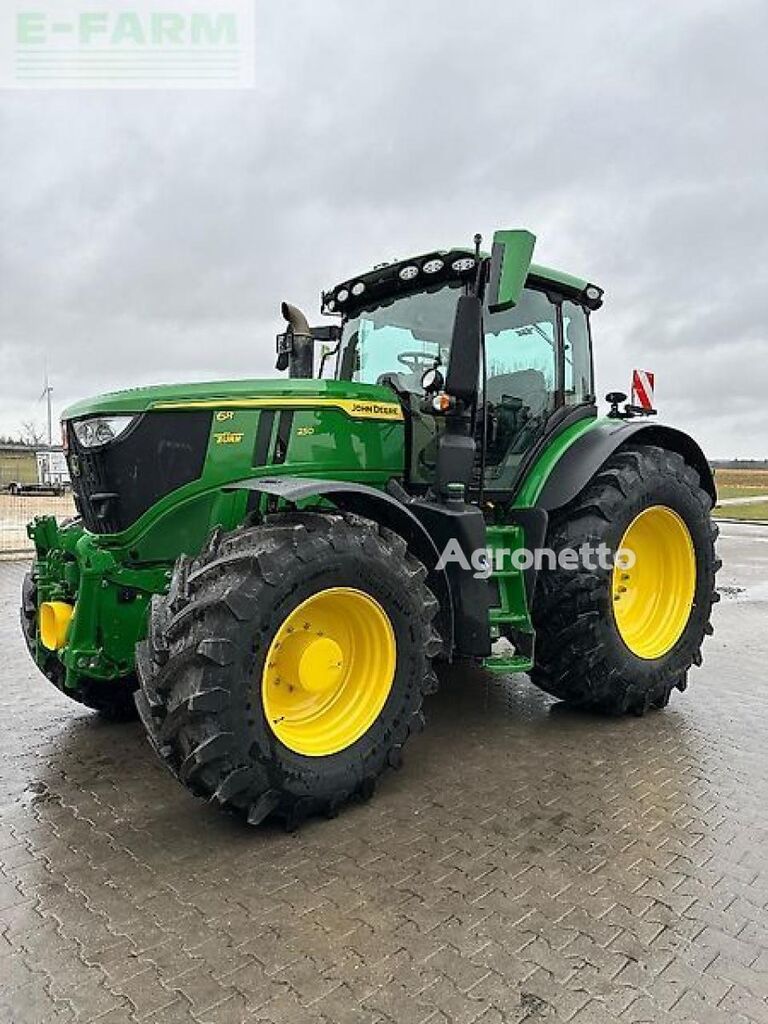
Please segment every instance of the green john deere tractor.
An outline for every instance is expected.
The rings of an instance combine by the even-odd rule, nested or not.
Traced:
[[[154,387],[110,394],[67,409],[63,425],[79,515],[67,523],[39,517],[28,527],[38,555],[23,587],[22,624],[31,655],[45,675],[68,696],[115,719],[138,712],[156,751],[186,788],[258,823],[273,814],[291,827],[311,813],[330,814],[351,798],[369,796],[385,767],[398,765],[408,737],[423,726],[422,700],[438,686],[434,663],[464,658],[497,673],[528,673],[534,684],[556,697],[598,712],[640,714],[666,705],[673,690],[683,690],[710,624],[716,570],[713,478],[701,449],[687,434],[644,417],[617,392],[606,417],[597,416],[590,322],[603,292],[590,282],[531,263],[535,238],[527,231],[500,231],[488,257],[479,248],[438,251],[359,274],[323,295],[323,311],[339,320],[313,328],[297,308],[283,306],[288,330],[278,338],[278,365],[290,378]]]

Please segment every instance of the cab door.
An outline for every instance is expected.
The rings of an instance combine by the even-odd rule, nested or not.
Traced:
[[[507,491],[511,489],[523,458],[545,431],[548,422],[562,400],[560,341],[560,319],[558,305],[543,291],[528,287],[524,289],[517,305],[505,311],[485,314],[486,395],[488,411],[488,435],[485,464],[485,486],[487,491]]]
[[[485,314],[486,383],[488,408],[488,439],[485,464],[485,492],[510,492],[514,487],[521,467],[529,452],[562,418],[563,407],[587,406],[594,402],[592,361],[588,314],[582,306],[562,295],[529,286],[524,289],[516,306],[502,312]]]

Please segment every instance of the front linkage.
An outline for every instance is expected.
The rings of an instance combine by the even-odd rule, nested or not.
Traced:
[[[21,616],[23,632],[30,654],[46,677],[63,693],[111,718],[128,718],[136,714],[132,696],[137,684],[134,673],[136,640],[145,636],[148,604],[153,594],[166,591],[171,573],[165,566],[137,569],[125,565],[76,519],[58,525],[53,516],[37,517],[27,529],[36,549],[36,562],[24,582]]]

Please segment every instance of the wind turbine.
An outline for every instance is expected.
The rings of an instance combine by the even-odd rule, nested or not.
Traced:
[[[49,448],[52,447],[53,440],[52,427],[52,394],[53,388],[49,382],[47,363],[46,361],[45,370],[45,386],[40,396],[39,401],[46,397],[47,403],[47,424],[48,444]]]

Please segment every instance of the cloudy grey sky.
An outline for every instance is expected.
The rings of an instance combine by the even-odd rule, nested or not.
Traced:
[[[593,279],[605,287],[608,301],[595,320],[599,392],[627,387],[633,365],[657,371],[657,400],[665,419],[693,431],[712,456],[768,457],[768,121],[766,117],[768,10],[765,0],[536,0],[473,0],[290,0],[280,4],[257,0],[256,89],[238,92],[0,92],[0,433],[18,430],[22,420],[45,419],[39,396],[47,356],[57,410],[80,396],[143,383],[271,375],[280,299],[287,298],[317,314],[319,290],[376,262],[442,246],[467,244],[477,230],[524,226],[538,234],[536,259]]]

